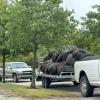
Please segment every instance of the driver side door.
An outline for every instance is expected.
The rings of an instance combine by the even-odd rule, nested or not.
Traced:
[[[11,64],[6,64],[5,67],[5,74],[6,78],[11,78],[12,76],[12,68]]]

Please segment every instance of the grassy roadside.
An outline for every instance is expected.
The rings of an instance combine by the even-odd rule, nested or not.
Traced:
[[[30,87],[16,85],[8,83],[4,83],[6,84],[0,82],[0,89],[2,89],[10,91],[15,94],[19,96],[20,96],[32,99],[39,98],[43,99],[41,98],[46,98],[61,97],[68,97],[75,96],[69,92],[64,91],[60,90],[60,91],[48,89],[39,88],[33,89],[28,88]]]

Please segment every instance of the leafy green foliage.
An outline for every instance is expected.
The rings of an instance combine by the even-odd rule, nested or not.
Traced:
[[[76,23],[73,17],[72,15],[71,17],[72,12],[67,10],[63,11],[65,10],[63,8],[59,6],[62,1],[63,0],[20,0],[16,0],[16,1],[10,4],[8,9],[7,10],[8,16],[9,14],[7,25],[6,23],[7,32],[7,36],[11,39],[8,39],[7,43],[6,43],[8,47],[13,54],[13,56],[17,54],[16,53],[26,54],[32,52],[33,52],[33,61],[34,66],[33,67],[33,72],[34,70],[34,68],[37,67],[37,53],[39,49],[40,45],[46,48],[47,48],[48,52],[50,49],[54,49],[60,47],[61,47],[66,44],[67,35],[75,31]],[[34,81],[33,79],[32,83]],[[34,74],[34,72],[32,73]],[[34,77],[34,75],[32,76]]]
[[[98,5],[96,5],[91,8],[96,9],[93,11],[91,11],[87,13],[86,17],[83,17],[83,21],[82,25],[84,26],[86,31],[89,33],[93,34],[94,35],[99,35],[100,37],[100,26],[99,28],[100,22],[100,6]]]
[[[75,38],[74,40],[74,34],[76,38],[76,35],[77,31],[76,27],[77,25],[76,21],[72,15],[73,11],[65,10],[61,7],[60,8],[60,3],[62,3],[62,0],[12,0],[9,2],[5,2],[8,0],[1,0],[0,3],[0,31],[0,44],[1,42],[0,49],[3,50],[5,52],[9,51],[11,55],[9,56],[10,60],[17,61],[15,60],[20,61],[22,60],[27,61],[28,64],[30,61],[33,68],[33,75],[34,73],[34,68],[38,67],[37,66],[37,60],[38,56],[43,55],[50,51],[51,50],[55,50],[60,49],[64,46],[68,44],[76,45],[78,42]],[[32,83],[34,81],[33,79]],[[30,54],[31,51],[31,56]],[[25,57],[28,56],[30,57]],[[74,42],[75,39],[75,43]]]
[[[82,26],[84,31],[83,32],[83,33],[85,37],[85,39],[84,44],[88,45],[84,47],[88,47],[89,50],[92,51],[97,54],[100,54],[99,52],[100,48],[99,39],[100,41],[100,26],[99,28],[100,24],[100,5],[96,5],[91,8],[96,9],[93,11],[89,11],[86,15],[86,17],[81,18],[83,19]],[[88,37],[87,35],[88,33]]]
[[[9,43],[8,43],[10,47],[9,47],[12,52],[20,52],[25,54],[29,52],[34,52],[35,49],[41,49],[39,45],[44,46],[49,51],[53,49],[60,48],[65,45],[66,45],[67,37],[68,34],[70,34],[75,31],[76,23],[73,17],[72,15],[71,17],[72,12],[67,10],[64,11],[64,9],[58,5],[63,1],[59,0],[45,0],[47,1],[41,0],[20,0],[19,2],[15,2],[15,4],[10,7],[8,11],[10,15],[9,18],[9,20],[7,26],[8,30],[8,34],[10,38]],[[36,51],[37,53],[37,50]]]
[[[5,0],[1,0],[0,3],[0,43],[1,47],[0,45],[0,51],[2,52],[4,48],[5,50],[6,44],[5,46],[6,38],[6,34],[5,36],[6,32],[6,27],[5,26],[7,21],[6,18],[5,13],[6,15],[6,5],[4,1]]]

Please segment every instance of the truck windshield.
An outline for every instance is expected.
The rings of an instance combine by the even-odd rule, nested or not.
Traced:
[[[28,68],[28,65],[24,63],[16,63],[12,64],[13,68]]]

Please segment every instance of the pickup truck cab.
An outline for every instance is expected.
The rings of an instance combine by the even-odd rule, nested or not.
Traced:
[[[22,62],[7,62],[5,65],[5,78],[13,78],[14,83],[15,82],[18,82],[20,78],[21,79],[30,79],[31,81],[32,77],[32,68],[29,67],[26,63]],[[0,76],[2,80],[3,75],[2,71],[3,73],[3,69],[1,67],[0,72]]]
[[[75,62],[74,68],[75,74],[74,72],[75,77],[75,81],[80,84],[80,88],[82,96],[87,97],[93,96],[93,92],[95,87],[100,87],[100,59],[96,59],[98,60],[94,60],[82,61]]]

